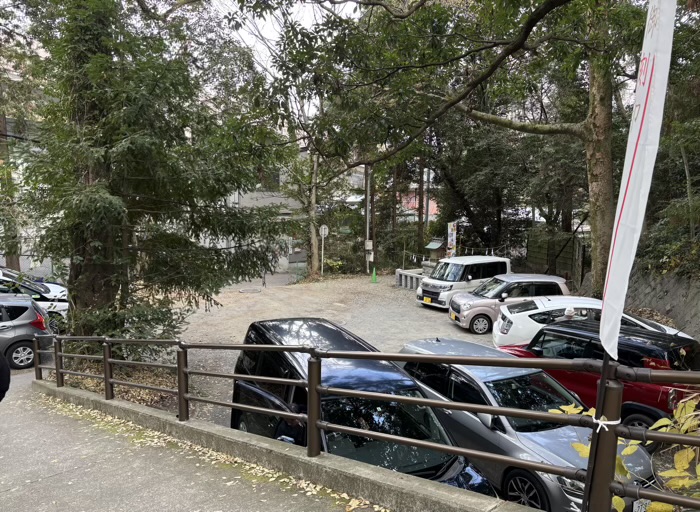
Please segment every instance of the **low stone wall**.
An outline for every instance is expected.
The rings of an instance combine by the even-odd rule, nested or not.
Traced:
[[[662,275],[650,273],[636,268],[632,272],[630,279],[626,301],[626,308],[633,309],[649,308],[672,319],[676,327],[700,341],[700,283],[672,273]],[[591,296],[591,276],[589,272],[585,278],[581,288],[576,295]]]
[[[630,308],[650,308],[674,320],[676,327],[700,341],[700,283],[675,274],[658,275],[634,269],[630,280],[627,297],[626,306]]]

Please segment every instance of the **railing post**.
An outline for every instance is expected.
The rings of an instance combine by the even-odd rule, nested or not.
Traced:
[[[103,361],[104,377],[105,399],[110,400],[114,399],[114,386],[112,382],[113,376],[113,365],[110,361],[112,358],[112,350],[111,343],[106,340],[103,344]]]
[[[42,370],[40,367],[41,362],[40,359],[41,354],[39,352],[40,348],[39,339],[35,336],[33,340],[34,358],[35,380],[43,380]]]
[[[61,372],[63,368],[62,346],[62,341],[59,339],[54,339],[55,370],[56,376],[56,387],[64,387],[64,377]]]
[[[315,355],[310,355],[308,362],[308,384],[307,437],[307,457],[315,457],[319,455],[321,451],[321,439],[318,424],[321,418],[321,400],[318,388],[321,384],[321,360]]]
[[[609,486],[615,479],[615,473],[617,454],[617,437],[614,427],[609,429],[601,428],[599,432],[592,435],[598,437],[597,443],[592,442],[595,452],[588,455],[593,458],[595,470],[589,472],[587,479],[590,486],[590,498],[588,511],[593,512],[612,510],[612,493]],[[608,380],[604,392],[604,404],[602,414],[606,421],[614,422],[619,420],[622,401],[623,386],[618,380]],[[605,374],[600,377],[606,379]]]
[[[179,345],[177,353],[177,369],[178,391],[178,421],[185,421],[189,420],[189,401],[186,396],[189,392],[189,386],[187,370],[188,366],[187,359],[187,349]]]

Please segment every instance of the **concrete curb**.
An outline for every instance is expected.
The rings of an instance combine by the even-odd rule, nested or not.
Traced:
[[[324,453],[315,458],[307,458],[305,449],[194,419],[180,423],[174,415],[152,408],[116,399],[108,401],[91,392],[67,387],[57,388],[55,384],[44,381],[32,381],[32,390],[90,409],[98,410],[104,413],[194,444],[239,458],[355,497],[361,497],[396,512],[526,512],[531,509],[478,494],[461,490],[445,485]]]

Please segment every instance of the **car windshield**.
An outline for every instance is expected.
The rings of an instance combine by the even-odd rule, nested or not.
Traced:
[[[578,406],[582,406],[578,400],[553,379],[543,372],[534,373],[513,378],[489,382],[486,383],[498,405],[502,407],[516,408],[537,411],[548,411],[552,409],[557,409],[562,406],[574,404]],[[562,424],[522,418],[509,418],[508,420],[517,432],[534,432],[558,428]]]
[[[348,397],[325,399],[322,407],[325,421],[356,428],[443,444],[451,444],[431,408],[421,406]],[[438,473],[455,458],[449,454],[428,449],[402,445],[391,442],[337,432],[327,432],[328,452],[330,453],[404,473],[408,473],[430,478]],[[418,390],[409,390],[398,393],[403,396],[424,398]]]
[[[506,283],[506,282],[496,278],[492,278],[481,285],[472,292],[475,295],[487,298],[495,298],[500,296],[500,292]]]
[[[445,262],[439,262],[431,274],[430,278],[442,281],[455,282],[461,280],[465,266],[461,264]]]

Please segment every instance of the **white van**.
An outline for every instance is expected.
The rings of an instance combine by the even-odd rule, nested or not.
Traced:
[[[417,290],[417,301],[425,305],[429,305],[444,309],[448,309],[451,298],[456,293],[473,290],[481,284],[496,275],[511,273],[510,259],[492,256],[462,256],[458,257],[447,258],[440,260],[429,277],[423,278]]]

